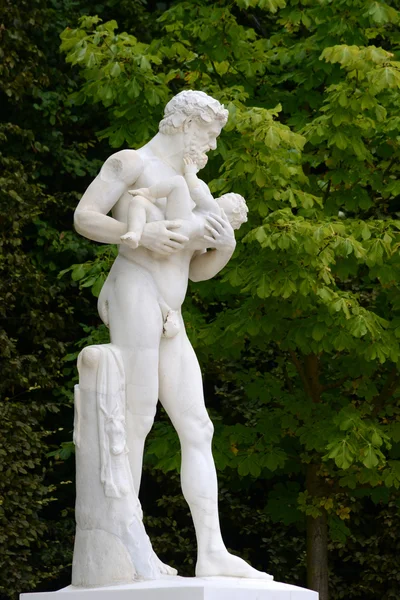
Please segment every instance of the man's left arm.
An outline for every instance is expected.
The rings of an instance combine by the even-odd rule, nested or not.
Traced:
[[[199,255],[195,255],[190,264],[189,275],[190,280],[196,282],[210,279],[222,270],[229,261],[236,247],[236,243],[233,230],[224,212],[222,216],[213,214],[206,217],[207,221],[206,227],[210,235],[203,236],[213,249]]]

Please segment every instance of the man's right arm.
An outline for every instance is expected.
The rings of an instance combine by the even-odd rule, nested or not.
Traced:
[[[121,237],[128,232],[128,225],[106,215],[114,206],[125,191],[134,184],[139,177],[143,169],[143,163],[141,158],[135,150],[122,150],[108,158],[97,177],[90,185],[77,206],[74,216],[74,225],[77,232],[87,238],[99,242],[113,244],[121,244]],[[142,234],[140,245],[161,255],[166,256],[183,249],[189,238],[175,231],[181,227],[181,221],[177,221],[159,221],[147,223]]]
[[[127,225],[107,215],[122,195],[139,177],[143,169],[143,161],[135,150],[123,150],[116,153],[107,159],[95,180],[90,184],[79,203],[74,214],[74,225],[77,232],[91,240],[104,243],[119,244],[121,236],[127,232]]]

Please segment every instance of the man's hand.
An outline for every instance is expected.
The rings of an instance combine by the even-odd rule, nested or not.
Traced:
[[[234,235],[234,231],[224,211],[222,209],[222,216],[212,213],[206,216],[207,224],[206,222],[205,228],[209,231],[210,235],[205,235],[204,239],[210,243],[210,247],[220,250],[230,250],[234,249],[236,245],[236,241]]]
[[[206,227],[210,235],[205,235],[204,238],[207,242],[207,247],[216,249],[216,252],[204,252],[199,255],[195,255],[190,264],[189,277],[194,282],[207,280],[213,277],[223,269],[230,259],[235,249],[236,243],[233,229],[228,220],[224,212],[220,215],[212,213],[206,217],[207,221]]]
[[[139,245],[144,247],[149,250],[164,256],[170,255],[184,248],[189,239],[189,238],[173,230],[181,228],[181,221],[176,220],[174,221],[155,221],[146,224],[142,233]]]

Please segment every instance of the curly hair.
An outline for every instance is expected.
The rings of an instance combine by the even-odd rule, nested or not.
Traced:
[[[231,214],[227,215],[231,225],[235,229],[239,229],[241,225],[247,221],[247,214],[249,210],[247,204],[245,200],[241,195],[236,193],[230,192],[223,195],[216,199],[222,208],[228,203],[230,210]]]
[[[228,117],[228,111],[215,99],[201,91],[196,91],[186,90],[179,93],[170,100],[167,104],[164,111],[164,116],[159,125],[159,132],[166,134],[174,134],[184,131],[190,121],[194,119],[204,123],[210,123],[218,120],[222,127],[226,124]]]

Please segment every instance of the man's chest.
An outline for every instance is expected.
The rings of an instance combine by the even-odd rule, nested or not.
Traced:
[[[178,174],[172,167],[157,159],[148,159],[145,163],[142,171],[134,186],[136,188],[149,187],[156,184],[170,179]]]
[[[158,160],[154,159],[143,159],[145,163],[142,171],[136,182],[128,187],[131,189],[146,188],[166,180],[177,174],[172,169]],[[149,202],[147,212],[147,222],[165,220],[166,199],[160,198],[154,203]],[[113,217],[123,222],[127,222],[128,209],[132,199],[131,195],[125,192],[120,198],[113,209]]]

